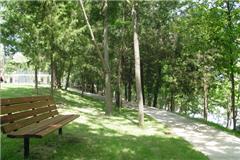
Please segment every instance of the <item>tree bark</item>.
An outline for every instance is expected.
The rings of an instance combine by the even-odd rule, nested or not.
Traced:
[[[54,68],[53,66],[54,70],[54,74],[55,78],[54,77],[55,81],[55,86],[59,89],[63,88],[62,87],[62,79],[64,71],[65,65],[65,63],[60,61],[56,62],[58,61],[54,61]]]
[[[67,73],[66,83],[65,85],[65,89],[66,91],[69,86],[69,84],[70,76],[73,64],[72,60],[71,58],[70,62]]]
[[[142,84],[141,82],[142,89],[143,101],[143,105],[145,105],[145,98],[144,85],[144,74],[143,67],[143,63],[141,63],[141,80]]]
[[[132,93],[132,89],[131,91],[132,87],[131,83],[132,85],[131,78],[129,78],[128,85],[128,102],[131,102]]]
[[[229,128],[231,120],[230,118],[231,114],[231,106],[229,102],[231,99],[231,97],[228,97],[229,101],[228,99],[227,108],[227,121],[226,128]]]
[[[128,79],[128,102],[131,102],[132,94],[132,63],[131,58],[129,61],[130,65]]]
[[[136,87],[137,100],[138,108],[138,112],[139,126],[143,126],[144,124],[144,112],[143,99],[141,83],[141,74],[140,59],[139,42],[138,37],[137,24],[138,26],[137,17],[137,13],[135,9],[135,5],[133,1],[132,9],[133,23],[133,33],[134,49],[135,65],[135,69]]]
[[[119,110],[121,107],[121,100],[120,89],[119,91],[117,88],[115,97],[116,105],[117,109]]]
[[[208,88],[206,83],[204,86],[204,118],[207,122],[208,114]]]
[[[95,90],[94,83],[91,83],[91,93],[95,93]]]
[[[104,57],[105,65],[109,67],[109,60],[108,43],[108,1],[106,0],[104,0],[104,9],[103,7],[104,15],[104,47]],[[105,99],[105,103],[107,108],[106,109],[106,115],[111,115],[112,113],[112,99],[111,82],[111,74],[109,68],[105,73],[105,93],[106,91]]]
[[[85,87],[85,83],[83,81],[82,86],[82,90],[81,94],[84,95]]]
[[[148,93],[147,101],[147,105],[150,106],[152,106],[152,94],[150,93]]]
[[[236,119],[237,115],[235,103],[235,88],[234,71],[234,56],[233,52],[232,43],[234,43],[233,34],[233,29],[232,14],[231,14],[233,7],[229,5],[231,5],[229,0],[226,2],[227,8],[227,14],[228,28],[230,32],[229,33],[230,44],[229,48],[230,60],[230,75],[231,91],[231,107],[232,111],[233,125],[233,130],[236,130],[236,124],[237,120]],[[234,4],[234,1],[233,2]]]
[[[231,87],[231,104],[232,112],[233,116],[232,114],[233,122],[233,130],[236,130],[236,121],[237,123],[236,116],[237,116],[235,102],[235,88],[234,73],[232,68],[230,75]]]
[[[129,100],[128,99],[128,87],[127,82],[125,82],[124,86],[125,90],[124,88],[125,92],[125,101]]]
[[[205,72],[203,76],[203,82],[204,80],[203,84],[204,96],[204,118],[207,122],[208,114],[208,85],[207,76]]]
[[[50,64],[51,62],[50,66],[51,64],[51,96],[53,96],[54,90],[54,70],[53,57],[53,53],[51,53],[50,62],[51,60]]]
[[[157,107],[157,102],[158,98],[159,90],[161,86],[160,87],[161,80],[161,76],[162,72],[161,65],[159,65],[157,78],[156,83],[154,89],[154,94],[153,107]]]
[[[35,86],[36,94],[38,95],[39,94],[38,85],[38,66],[36,63],[35,68]]]
[[[170,110],[171,112],[175,112],[175,97],[173,91],[171,91],[170,104]]]
[[[146,94],[147,92],[146,96],[147,104],[148,106],[152,106],[153,94],[152,95],[153,91],[153,87],[154,89],[153,84],[154,84],[153,82],[154,80],[153,75],[151,71],[152,66],[153,65],[149,64],[147,65],[146,66],[146,77],[148,77],[148,81],[146,83]]]
[[[121,50],[119,53],[118,63],[117,76],[117,80],[116,95],[116,105],[119,110],[121,106],[121,89],[120,91],[121,87],[121,64],[122,66],[121,62],[122,64],[121,59]]]

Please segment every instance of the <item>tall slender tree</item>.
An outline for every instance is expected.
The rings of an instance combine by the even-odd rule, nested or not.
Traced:
[[[111,80],[111,73],[109,63],[109,56],[108,39],[108,0],[104,0],[104,5],[103,9],[104,17],[104,38],[103,42],[104,48],[104,62],[108,69],[106,69],[105,74],[105,103],[107,107],[106,110],[106,114],[109,115],[112,113],[112,97]]]
[[[105,93],[106,95],[105,100],[106,108],[105,113],[108,115],[112,114],[112,102],[111,83],[110,73],[111,74],[109,63],[108,60],[109,60],[108,49],[107,32],[108,30],[108,26],[107,9],[107,0],[104,1],[104,13],[105,17],[104,24],[104,58],[103,56],[98,45],[96,40],[91,26],[88,19],[82,0],[79,0],[86,22],[91,35],[92,40],[96,48],[97,53],[101,60],[105,76]]]
[[[133,33],[134,51],[135,68],[135,72],[136,88],[137,100],[138,108],[138,112],[139,126],[143,126],[144,124],[144,111],[143,98],[142,89],[141,76],[140,55],[139,46],[138,29],[137,12],[135,8],[135,3],[133,0],[132,9],[133,29]]]

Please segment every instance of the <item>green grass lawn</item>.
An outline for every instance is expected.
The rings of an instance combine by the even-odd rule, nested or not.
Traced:
[[[45,160],[134,160],[203,160],[208,159],[205,155],[193,149],[193,146],[181,138],[171,135],[166,127],[147,116],[145,116],[145,127],[140,129],[137,125],[137,112],[131,109],[123,108],[120,113],[116,112],[110,117],[105,116],[103,111],[104,105],[102,101],[94,100],[90,98],[81,96],[75,93],[59,90],[54,92],[56,93],[54,97],[59,109],[62,114],[74,113],[80,115],[80,117],[63,128],[63,136],[58,136],[56,132],[41,139],[30,139],[30,159]],[[23,159],[23,139],[14,139],[8,138],[4,135],[1,135],[1,160],[19,160]],[[29,96],[35,95],[35,90],[30,86],[3,86],[0,92],[1,98]],[[40,95],[48,95],[50,90],[46,88],[40,88]]]

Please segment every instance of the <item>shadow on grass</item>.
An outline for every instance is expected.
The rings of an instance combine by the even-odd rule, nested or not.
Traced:
[[[104,131],[101,129],[92,129],[89,125],[74,123],[65,127],[63,136],[54,135],[53,134],[42,139],[31,139],[30,155],[30,159],[37,160],[48,159],[71,160],[80,159],[117,160],[139,160],[143,159],[150,160],[187,160],[198,159],[196,160],[208,159],[199,152],[193,150],[191,145],[185,141],[181,139],[171,137],[153,136],[141,136],[125,135],[113,136],[117,131],[105,128]],[[21,160],[23,151],[22,141],[4,138],[2,153],[2,159],[11,160],[16,159]]]
[[[191,145],[182,139],[169,136],[153,135],[140,135],[133,133],[118,132],[118,127],[124,127],[135,126],[136,122],[137,112],[133,110],[126,109],[122,109],[121,112],[115,112],[112,117],[107,117],[103,115],[96,115],[90,112],[83,112],[86,106],[97,110],[101,112],[105,106],[102,101],[87,97],[81,98],[77,93],[58,90],[54,95],[56,102],[64,105],[66,109],[81,108],[78,111],[80,115],[84,116],[89,120],[85,123],[75,122],[64,127],[62,136],[51,134],[41,139],[30,139],[30,159],[35,160],[114,160],[140,160],[144,159],[149,160],[190,160],[194,159],[198,160],[207,159],[203,154],[194,150]],[[1,160],[19,160],[23,159],[23,139],[13,139],[7,138],[3,134],[1,137],[2,144],[1,151],[2,153]],[[34,96],[36,94],[33,88],[17,87],[19,88],[7,88],[2,92],[0,94],[2,98],[9,97]],[[47,88],[39,88],[39,95],[49,95],[49,89]],[[148,116],[145,116],[145,120],[148,122],[155,121]],[[119,125],[111,128],[107,126],[108,124]]]

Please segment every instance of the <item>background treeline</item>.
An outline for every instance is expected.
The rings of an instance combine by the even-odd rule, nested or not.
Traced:
[[[52,78],[51,89],[60,88],[67,89],[70,85],[88,92],[104,94],[107,73],[98,55],[98,51],[103,52],[105,62],[109,63],[111,88],[116,102],[116,110],[121,106],[123,100],[130,102],[136,100],[134,45],[133,36],[134,30],[133,4],[136,12],[141,62],[141,85],[144,105],[153,106],[175,112],[175,111],[187,114],[202,114],[206,121],[209,113],[217,113],[223,109],[227,121],[226,126],[232,126],[236,130],[240,100],[240,78],[239,74],[240,60],[240,1],[224,0],[194,2],[188,1],[183,2],[175,1],[138,1],[134,2],[114,1],[90,1],[84,2],[85,10],[95,38],[95,43],[93,43],[82,9],[78,1],[52,1],[15,1],[1,2],[1,41],[4,45],[5,54],[10,56],[16,52],[22,52],[31,59],[27,64],[35,69],[36,77],[38,72],[45,69],[51,73]],[[103,33],[107,28],[108,34]],[[35,88],[39,88],[37,82]]]

